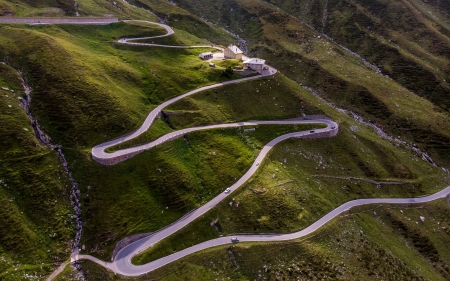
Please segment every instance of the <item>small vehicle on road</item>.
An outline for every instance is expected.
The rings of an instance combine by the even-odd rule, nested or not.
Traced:
[[[239,239],[235,237],[234,237],[230,239],[232,240],[231,241],[234,243],[239,242]]]
[[[226,194],[230,193],[231,192],[230,188],[226,188],[224,192]]]
[[[311,130],[310,133],[315,133],[315,131],[313,130]]]
[[[335,126],[332,126],[331,129],[335,129]]]
[[[260,163],[258,162],[256,162],[256,166],[259,166]]]

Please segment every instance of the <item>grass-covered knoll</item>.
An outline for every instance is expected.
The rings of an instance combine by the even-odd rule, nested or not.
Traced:
[[[0,280],[24,280],[26,274],[42,278],[54,269],[56,265],[69,257],[71,250],[71,241],[74,237],[74,225],[72,219],[72,209],[69,201],[70,185],[63,167],[57,154],[46,147],[42,146],[34,136],[33,129],[24,109],[19,105],[19,99],[24,95],[20,77],[15,70],[5,64],[0,64],[0,86],[10,90],[0,89],[0,144],[2,148],[0,152],[0,223]]]
[[[168,122],[172,127],[177,129],[210,124],[228,123],[232,122],[254,120],[272,120],[293,118],[301,116],[303,114],[321,114],[324,112],[314,105],[312,101],[308,101],[302,98],[301,91],[297,85],[282,75],[276,74],[277,75],[266,78],[249,81],[238,85],[229,85],[200,93],[179,101],[166,108],[164,112],[167,116]]]
[[[450,209],[447,200],[442,199],[435,202],[419,205],[372,205],[353,210],[334,220],[316,233],[309,237],[294,241],[267,243],[241,243],[211,249],[191,255],[141,277],[133,278],[133,280],[146,280],[154,278],[160,280],[208,280],[219,278],[234,280],[252,280],[260,278],[270,280],[311,280],[315,278],[322,280],[378,280],[382,279],[397,280],[448,280],[449,248],[444,244],[449,242],[448,227],[448,213]],[[83,264],[88,278],[107,280],[121,280],[121,278],[88,261]],[[420,216],[425,218],[424,222],[420,221]]]

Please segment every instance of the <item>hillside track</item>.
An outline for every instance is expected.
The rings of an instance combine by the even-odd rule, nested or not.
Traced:
[[[338,124],[331,120],[326,119],[310,120],[293,120],[251,121],[195,127],[181,130],[167,134],[147,144],[121,150],[111,153],[106,153],[105,149],[137,137],[149,129],[156,118],[160,116],[162,109],[179,100],[199,92],[229,84],[239,83],[272,75],[276,73],[276,69],[271,67],[261,75],[229,81],[199,88],[167,101],[151,111],[139,129],[126,135],[98,145],[92,148],[92,158],[103,165],[114,165],[146,150],[191,132],[210,129],[260,125],[303,124],[325,124],[326,128],[290,133],[277,137],[265,145],[247,172],[236,182],[230,187],[231,193],[221,193],[204,205],[188,214],[172,224],[148,236],[126,246],[118,252],[112,262],[106,262],[89,255],[81,255],[75,252],[71,258],[71,263],[80,260],[90,260],[116,273],[126,276],[137,276],[145,274],[179,259],[202,250],[232,243],[230,237],[222,237],[204,242],[143,265],[137,266],[131,263],[132,257],[161,241],[184,227],[205,213],[227,197],[234,191],[245,183],[256,171],[271,149],[278,143],[290,138],[319,137],[328,137],[335,136],[338,132]],[[244,242],[262,242],[283,241],[297,239],[311,234],[336,217],[354,207],[369,204],[413,204],[424,203],[448,196],[450,192],[450,186],[434,194],[416,198],[378,198],[354,200],[343,204],[333,210],[306,228],[300,231],[286,234],[242,235],[233,236]],[[221,50],[221,48],[209,46],[169,46],[156,44],[131,42],[140,39],[152,39],[171,35],[175,32],[168,26],[160,23],[142,21],[160,26],[166,29],[167,33],[160,36],[141,38],[121,38],[118,43],[131,45],[155,47],[178,48],[215,48]],[[87,22],[85,24],[96,24]]]
[[[231,193],[221,193],[204,205],[165,228],[126,246],[119,251],[114,258],[113,262],[105,262],[88,255],[76,255],[72,257],[72,261],[86,259],[97,263],[119,274],[127,276],[138,276],[155,270],[172,262],[196,252],[213,247],[224,245],[232,243],[230,237],[222,237],[204,242],[143,265],[137,266],[131,263],[132,257],[161,241],[184,227],[214,207],[247,181],[256,171],[268,153],[276,144],[290,138],[317,137],[328,137],[335,136],[338,132],[338,124],[331,120],[324,119],[314,120],[293,120],[253,121],[195,127],[172,132],[146,144],[109,153],[104,152],[107,148],[135,138],[150,128],[155,119],[159,117],[162,109],[179,100],[202,91],[229,84],[238,83],[275,74],[277,69],[270,67],[268,71],[258,76],[229,81],[199,88],[162,103],[149,114],[141,127],[137,130],[129,134],[97,146],[92,149],[93,158],[100,163],[112,165],[125,160],[141,152],[191,132],[210,129],[260,125],[303,124],[325,124],[326,128],[291,133],[280,136],[265,145],[248,171],[236,182],[230,187]],[[311,234],[336,217],[354,207],[369,204],[411,204],[428,202],[447,196],[450,192],[450,186],[445,189],[430,196],[415,198],[395,198],[391,199],[385,198],[361,199],[348,202],[336,208],[305,229],[297,232],[286,234],[260,235],[243,235],[233,236],[244,242],[263,242],[291,240],[306,236]],[[119,40],[120,43],[141,46],[179,48],[201,48],[213,46],[170,46],[148,43],[131,42],[140,39],[148,39],[169,36],[175,32],[168,26],[160,23],[154,23],[166,29],[167,34],[155,37],[139,38],[124,38]],[[221,48],[213,47],[220,50]]]

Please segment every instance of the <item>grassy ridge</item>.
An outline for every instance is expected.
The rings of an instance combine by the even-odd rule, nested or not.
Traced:
[[[26,274],[39,277],[44,276],[54,269],[54,265],[67,259],[71,250],[71,241],[74,235],[74,226],[71,218],[72,210],[69,200],[70,185],[63,167],[57,154],[39,143],[35,137],[30,122],[23,109],[19,104],[19,98],[24,94],[20,78],[15,70],[8,66],[0,63],[0,87],[8,87],[8,91],[0,89],[0,140],[2,148],[0,152],[0,201],[1,206],[0,213],[0,279],[7,280],[24,280]]]
[[[169,106],[165,111],[168,117],[168,121],[171,126],[177,129],[210,124],[214,124],[253,120],[271,120],[293,118],[301,116],[303,114],[321,114],[324,112],[315,106],[311,101],[307,101],[300,97],[299,92],[299,87],[282,75],[276,74],[275,76],[265,79],[261,79],[250,81],[236,85],[230,85],[212,90],[206,91],[179,101]]]

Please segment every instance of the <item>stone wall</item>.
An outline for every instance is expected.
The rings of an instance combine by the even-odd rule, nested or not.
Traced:
[[[0,17],[0,23],[25,24],[108,24],[118,22],[118,18],[110,17],[95,18],[93,17],[78,17],[56,18],[40,18],[36,17],[32,18],[5,17],[4,17]]]
[[[136,152],[125,155],[118,156],[113,158],[104,159],[95,157],[96,156],[92,155],[93,160],[94,160],[100,164],[105,165],[114,165],[121,162],[126,160],[144,151],[145,150],[139,150],[141,151],[136,151]]]
[[[143,148],[142,150],[136,151],[132,153],[125,155],[123,155],[107,159],[104,159],[98,158],[93,155],[92,156],[93,159],[97,162],[103,165],[114,165],[126,160],[132,157],[145,151]],[[183,135],[174,135],[166,140],[165,142],[168,142],[178,138],[183,137]]]
[[[153,233],[154,232],[150,232],[148,233],[142,233],[129,236],[124,238],[117,243],[112,255],[111,261],[114,261],[114,259],[117,253],[126,246],[148,236],[152,235]]]
[[[299,137],[300,138],[312,139],[319,138],[326,138],[336,136],[338,133],[338,128],[336,128],[326,132],[316,133]]]

